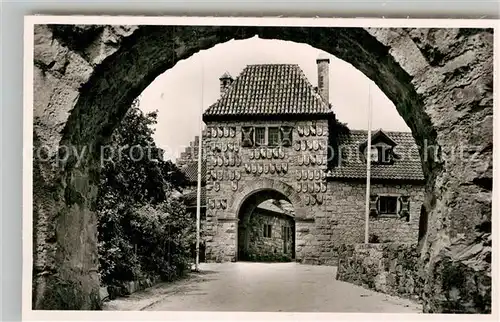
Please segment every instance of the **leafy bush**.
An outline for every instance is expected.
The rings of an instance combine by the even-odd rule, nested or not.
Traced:
[[[186,212],[184,204],[174,195],[185,186],[186,178],[170,161],[162,161],[161,152],[153,142],[151,125],[156,124],[156,113],[143,114],[137,107],[136,101],[120,125],[113,134],[107,150],[109,154],[104,156],[105,162],[102,166],[99,191],[97,201],[99,244],[99,254],[101,282],[108,285],[159,275],[165,280],[171,280],[184,274],[191,265],[190,246],[194,237],[194,223]],[[130,149],[137,145],[152,152],[147,157],[137,158]]]
[[[276,253],[277,254],[271,253],[258,254],[252,253],[250,253],[245,255],[248,261],[259,262],[288,262],[292,261],[292,259],[290,255],[286,254]]]

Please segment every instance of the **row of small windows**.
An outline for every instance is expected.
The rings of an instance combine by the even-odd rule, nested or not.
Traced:
[[[265,146],[274,147],[281,146],[288,147],[292,145],[292,127],[284,126],[278,127],[268,126],[270,127],[249,126],[247,127],[242,127],[242,147],[252,147]],[[392,164],[394,161],[394,156],[393,147],[383,144],[378,144],[371,147],[371,151],[370,155],[371,163],[378,164]]]
[[[242,127],[242,147],[267,146],[271,147],[284,146],[292,146],[292,127],[281,126],[283,127]]]

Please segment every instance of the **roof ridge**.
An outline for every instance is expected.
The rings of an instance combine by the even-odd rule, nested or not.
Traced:
[[[382,128],[383,129],[378,129],[374,132],[381,130],[385,133],[389,133],[406,134],[412,134],[412,132],[410,131],[399,131],[385,130]],[[357,132],[361,133],[365,133],[369,130],[361,129],[350,129],[350,132],[353,133]],[[373,130],[372,131],[373,133]]]
[[[202,116],[210,116],[229,115],[236,116],[261,115],[311,115],[315,114],[327,116],[333,114],[328,103],[324,101],[308,79],[299,64],[289,63],[280,63],[276,64],[248,64],[215,102],[206,109]]]
[[[245,66],[282,66],[286,65],[291,66],[299,66],[299,64],[295,63],[256,63],[254,64],[248,64]]]

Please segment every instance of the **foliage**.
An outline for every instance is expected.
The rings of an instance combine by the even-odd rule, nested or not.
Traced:
[[[163,160],[160,149],[156,146],[152,137],[154,133],[152,126],[156,124],[157,112],[145,114],[137,108],[136,101],[112,136],[104,151],[99,190],[97,201],[99,244],[99,254],[101,281],[108,286],[123,281],[129,281],[159,274],[164,280],[170,280],[183,274],[190,266],[190,245],[193,239],[194,223],[187,215],[183,204],[179,199],[180,191],[186,184],[187,180],[172,162]]]
[[[277,254],[269,253],[260,254],[251,253],[247,255],[248,259],[248,261],[263,262],[291,262],[292,260],[291,256],[287,254],[275,253]]]
[[[74,281],[61,279],[61,277],[56,275],[48,278],[45,288],[44,296],[42,298],[42,303],[39,305],[46,310],[81,310],[83,307],[91,310],[97,310],[101,309],[101,304],[98,298],[98,293],[92,292],[89,294],[84,291],[81,284]]]

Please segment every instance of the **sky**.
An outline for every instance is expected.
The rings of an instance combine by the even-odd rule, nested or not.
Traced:
[[[352,129],[368,129],[367,117],[370,91],[372,99],[372,130],[379,129],[394,131],[410,131],[393,104],[372,81],[350,64],[318,49],[305,44],[276,40],[265,40],[256,37],[245,40],[232,40],[202,51],[179,63],[156,78],[139,96],[139,108],[145,112],[158,110],[158,123],[155,130],[154,138],[157,145],[165,150],[165,158],[174,161],[200,131],[202,111],[206,109],[220,97],[219,78],[227,70],[235,79],[247,64],[257,64],[287,63],[299,65],[313,86],[317,86],[317,70],[316,59],[321,53],[330,57],[329,81],[330,89],[330,100],[334,112],[338,120],[345,123]]]

